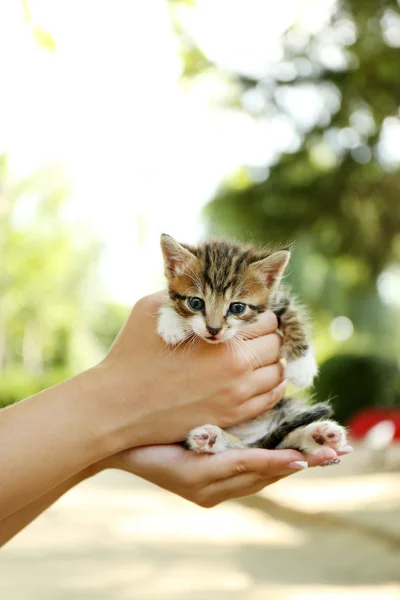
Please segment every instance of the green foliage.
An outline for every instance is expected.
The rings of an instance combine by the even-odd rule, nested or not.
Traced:
[[[94,319],[92,327],[93,334],[101,347],[108,350],[112,344],[129,314],[129,308],[115,303],[106,303],[100,307],[98,316]]]
[[[213,67],[213,66],[199,47],[185,29],[182,23],[182,17],[186,12],[195,6],[195,2],[191,0],[175,0],[169,3],[169,10],[171,22],[174,30],[177,35],[178,44],[178,49],[182,62],[182,78],[191,78]]]
[[[73,374],[66,369],[52,369],[44,372],[39,375],[34,375],[21,368],[12,368],[1,374],[0,397],[0,408],[7,406],[19,401],[57,384],[71,376]]]
[[[388,128],[399,123],[400,86],[399,31],[400,15],[398,1],[339,0],[320,30],[308,30],[298,18],[282,37],[283,57],[258,78],[239,69],[228,74],[233,86],[232,99],[225,102],[227,107],[247,114],[257,123],[282,119],[291,127],[292,137],[285,150],[277,148],[274,156],[262,165],[244,164],[223,182],[205,212],[209,232],[262,243],[295,241],[295,247],[288,278],[301,300],[309,306],[317,323],[318,335],[325,340],[324,356],[329,356],[329,342],[339,352],[375,352],[397,356],[400,339],[400,312],[395,305],[389,307],[382,302],[377,289],[377,280],[383,270],[400,261],[400,171],[387,154],[381,140]],[[330,339],[327,329],[333,317],[347,315],[354,323],[354,334],[350,342],[339,344]],[[210,61],[204,49],[200,48],[209,64],[205,66],[199,61],[192,77],[200,77],[211,70],[218,71],[222,80],[227,81],[226,67]]]
[[[114,303],[104,304],[97,271],[101,248],[90,231],[69,222],[63,217],[63,204],[68,195],[68,187],[61,171],[53,166],[48,166],[22,180],[14,178],[6,156],[0,156],[0,408],[41,391],[94,364],[104,356],[127,316],[128,309]]]
[[[0,158],[0,372],[20,366],[33,375],[39,375],[50,367],[64,368],[76,370],[94,362],[101,352],[91,333],[91,321],[99,293],[98,285],[93,281],[101,249],[89,232],[69,223],[62,216],[63,204],[68,192],[63,174],[55,167],[46,167],[23,180],[15,179],[8,165],[7,157]]]
[[[30,27],[33,38],[38,46],[53,53],[56,49],[56,45],[54,40],[51,34],[38,25],[34,20],[30,8],[30,4],[29,0],[21,0],[22,5],[26,22]]]
[[[272,166],[265,180],[257,183],[253,179],[251,166],[243,168],[245,175],[231,178],[223,184],[208,210],[210,229],[231,233],[264,241],[270,239],[298,239],[305,235],[312,237],[315,251],[334,261],[338,255],[345,255],[363,268],[372,281],[390,261],[400,260],[400,173],[385,162],[379,141],[383,125],[389,118],[397,115],[400,101],[398,48],[388,44],[386,32],[388,18],[400,17],[397,1],[376,3],[349,0],[340,2],[326,27],[299,45],[294,43],[295,35],[301,33],[295,24],[287,33],[283,40],[285,52],[284,63],[293,67],[293,74],[290,81],[281,82],[279,67],[275,77],[269,76],[261,81],[236,74],[244,92],[262,95],[265,108],[258,117],[284,115],[292,121],[301,144],[295,152],[281,155]],[[324,99],[326,106],[314,115],[310,106],[310,121],[306,125],[289,109],[287,99],[308,87]],[[340,68],[328,67],[325,60],[319,57],[316,50],[323,51],[330,43],[342,56],[345,65]],[[340,33],[343,28],[348,30],[347,37]]]
[[[348,422],[349,418],[358,411],[366,407],[381,406],[387,407],[400,406],[400,372],[395,361],[375,356],[339,355],[328,359],[322,366],[315,387],[316,400],[321,401],[331,399],[335,412],[335,417],[344,424]]]
[[[400,260],[400,205],[399,201],[400,173],[385,162],[379,139],[386,119],[397,115],[400,100],[398,48],[388,33],[398,25],[400,14],[395,0],[377,3],[358,0],[342,0],[323,29],[310,35],[296,22],[283,36],[284,58],[267,76],[257,79],[240,72],[230,74],[233,81],[241,86],[242,96],[252,94],[263,101],[258,103],[261,108],[251,110],[252,117],[262,119],[283,116],[291,121],[300,144],[295,151],[277,157],[261,181],[250,164],[226,180],[207,211],[210,229],[218,233],[230,233],[246,239],[254,238],[260,241],[298,239],[305,235],[312,237],[315,251],[332,260],[339,255],[345,255],[361,265],[370,280],[374,279],[390,261]],[[306,122],[292,109],[288,100],[306,89],[320,96],[324,106],[318,110],[311,106]],[[190,74],[199,76],[211,68],[218,69],[222,78],[226,78],[226,70],[211,62],[203,55],[205,60],[197,60]],[[336,49],[340,64],[330,64],[324,50]],[[186,57],[203,54],[191,38]],[[184,31],[181,35],[182,44],[188,38]],[[239,99],[243,107],[247,104]]]
[[[282,36],[283,57],[259,78],[242,70],[226,72],[226,67],[212,62],[203,48],[198,49],[205,59],[191,62],[193,79],[212,71],[219,72],[221,80],[231,80],[233,93],[225,103],[228,109],[248,114],[254,122],[282,119],[291,128],[292,138],[286,147],[277,145],[276,153],[263,165],[245,164],[223,181],[205,213],[209,232],[263,244],[296,242],[287,279],[301,300],[311,307],[319,356],[326,359],[316,384],[317,399],[322,400],[333,397],[337,415],[344,423],[358,409],[367,406],[400,404],[399,358],[400,336],[400,312],[397,305],[385,305],[378,293],[377,282],[382,271],[400,261],[400,171],[387,155],[382,141],[387,128],[399,124],[400,85],[399,32],[400,14],[397,0],[339,0],[333,7],[332,14],[320,30],[307,31],[299,18]],[[354,324],[354,333],[349,339],[340,341],[329,332],[332,319],[345,314]],[[246,51],[238,30],[238,43]],[[192,38],[189,58],[194,54]]]

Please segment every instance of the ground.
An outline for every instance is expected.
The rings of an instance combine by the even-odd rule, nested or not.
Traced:
[[[400,600],[400,480],[398,472],[372,472],[366,466],[364,454],[357,452],[342,465],[300,473],[267,489],[263,495],[240,502],[230,502],[210,510],[201,509],[152,485],[123,473],[111,471],[102,474],[74,489],[3,549],[0,558],[0,598],[8,600],[206,600],[335,600]]]

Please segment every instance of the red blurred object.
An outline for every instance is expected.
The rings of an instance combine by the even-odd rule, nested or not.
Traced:
[[[400,440],[400,408],[395,409],[381,408],[376,408],[366,409],[357,413],[350,420],[348,424],[350,436],[355,440],[363,438],[372,427],[383,421],[392,421],[395,426],[394,440]]]

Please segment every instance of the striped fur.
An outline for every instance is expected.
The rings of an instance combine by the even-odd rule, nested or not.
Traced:
[[[282,285],[281,280],[290,255],[289,249],[262,250],[228,241],[208,240],[196,247],[183,244],[164,234],[161,239],[169,297],[169,301],[160,311],[158,332],[168,344],[176,344],[195,334],[210,343],[226,342],[235,337],[245,338],[248,325],[257,321],[259,315],[269,309],[275,312],[283,338],[281,353],[287,362],[286,375],[295,386],[306,387],[311,384],[317,368],[310,346],[307,322],[304,312],[296,303],[288,289]],[[311,452],[318,451],[321,438],[331,445],[344,443],[345,437],[343,428],[331,421],[320,421],[330,415],[330,408],[325,405],[305,406],[295,400],[286,398],[272,410],[251,421],[224,431],[210,424],[189,432],[186,446],[198,452],[217,452],[230,448],[253,446],[269,449],[287,447],[287,439],[296,448]],[[232,307],[238,303],[245,308],[242,314],[234,314]],[[198,303],[195,309],[193,299]]]
[[[272,309],[278,317],[284,337],[282,351],[284,357],[291,360],[305,355],[309,347],[306,322],[287,290],[281,284],[281,278],[290,255],[289,250],[260,250],[228,241],[214,240],[207,241],[196,247],[180,244],[169,236],[163,235],[161,240],[170,300],[170,305],[183,320],[187,319],[190,331],[190,320],[196,317],[196,323],[199,324],[199,314],[190,309],[188,302],[189,297],[199,297],[206,303],[201,313],[203,327],[193,328],[196,334],[207,340],[207,326],[221,330],[217,341],[226,341],[235,335],[245,335],[247,324],[256,322],[259,315],[268,308]],[[229,313],[229,306],[236,301],[246,304],[246,311],[241,315],[233,315]]]

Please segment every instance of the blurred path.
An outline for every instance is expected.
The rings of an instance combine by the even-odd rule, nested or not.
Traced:
[[[361,447],[356,448],[356,452],[343,459],[340,467],[322,469],[314,469],[301,473],[295,478],[288,478],[266,489],[259,495],[247,500],[245,504],[267,511],[278,512],[293,521],[305,523],[318,518],[320,523],[345,526],[391,543],[392,547],[400,550],[400,444],[392,447],[388,457],[388,469],[375,472],[370,463],[370,454]]]
[[[106,472],[73,490],[0,552],[0,598],[6,600],[197,600],[358,600],[400,600],[400,552],[398,547],[346,525],[328,524],[319,518],[299,519],[288,510],[267,512],[234,502],[209,510],[201,509],[147,483],[120,472]],[[333,467],[299,474],[271,488],[273,499],[289,506],[296,494],[299,505],[309,507],[316,490],[328,490],[332,501],[324,504],[337,504],[341,491],[353,482],[351,498],[356,503],[353,477]],[[321,500],[315,500],[313,510],[321,513]],[[386,487],[381,485],[378,490],[384,502]],[[391,511],[391,491],[385,508]],[[369,487],[375,487],[371,478]]]

